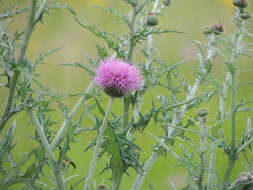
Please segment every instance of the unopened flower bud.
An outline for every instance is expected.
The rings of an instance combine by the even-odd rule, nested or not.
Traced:
[[[212,31],[211,27],[206,27],[205,29],[204,27],[203,33],[204,35],[208,35],[212,33]]]
[[[147,19],[147,25],[150,26],[154,26],[158,24],[159,23],[158,19],[153,13],[149,13]]]
[[[163,3],[165,6],[170,6],[171,2],[171,0],[164,0]]]
[[[246,8],[248,4],[247,0],[233,0],[233,5],[240,8]]]
[[[218,35],[224,32],[224,26],[221,24],[215,24],[211,26],[211,29],[213,33]]]
[[[206,117],[208,115],[208,111],[205,109],[199,109],[197,112],[197,116],[200,117]]]
[[[246,20],[251,18],[251,16],[249,12],[248,11],[244,11],[241,15],[241,19],[242,19]]]

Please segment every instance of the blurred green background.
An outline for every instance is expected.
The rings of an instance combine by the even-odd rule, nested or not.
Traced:
[[[35,60],[41,52],[44,53],[50,49],[58,47],[63,47],[63,49],[46,59],[47,64],[39,66],[39,71],[42,81],[55,91],[62,92],[78,93],[83,91],[91,80],[86,72],[77,68],[65,67],[59,66],[60,63],[75,62],[81,61],[87,62],[80,52],[82,50],[94,58],[96,57],[96,44],[104,45],[104,43],[82,28],[75,22],[71,14],[65,10],[56,10],[43,17],[43,24],[38,24],[32,35],[27,54],[30,59]],[[232,0],[174,0],[171,6],[164,10],[166,16],[159,18],[159,26],[163,28],[173,29],[177,29],[188,33],[188,35],[166,34],[154,37],[154,45],[160,50],[162,58],[169,63],[173,64],[186,57],[191,58],[183,67],[184,75],[188,80],[192,82],[194,78],[192,69],[196,64],[196,48],[190,40],[198,40],[202,41],[206,40],[201,30],[208,25],[220,22],[224,25],[228,34],[231,30],[231,18],[234,12],[234,8],[232,5]],[[128,31],[126,27],[117,23],[116,19],[93,6],[94,5],[115,8],[125,13],[129,11],[129,7],[118,0],[64,0],[67,4],[74,8],[80,18],[86,22],[97,26],[101,29],[122,34],[126,34]],[[156,190],[167,190],[171,181],[178,186],[182,186],[185,181],[184,169],[180,167],[176,167],[176,162],[168,153],[167,157],[160,157],[147,177],[142,189],[147,190],[150,182]],[[88,168],[92,153],[91,151],[84,153],[82,151],[89,143],[93,138],[95,133],[89,132],[84,132],[78,138],[78,142],[72,145],[68,155],[77,165],[77,170],[70,169],[67,176],[78,174],[82,176],[87,174]],[[17,123],[15,143],[16,159],[20,159],[24,153],[36,145],[31,143],[29,136],[34,130],[31,125],[27,125],[28,119],[27,114],[23,113],[15,116]],[[151,148],[156,142],[148,135],[144,131],[144,134],[138,133],[136,137],[138,144],[143,148],[142,159],[147,159],[151,152]],[[123,179],[122,190],[129,190],[134,181],[136,174],[131,168],[129,171],[130,176],[125,175]],[[14,32],[17,28],[20,32],[26,24],[26,17],[19,17],[10,22],[10,29]],[[247,117],[253,118],[251,113],[240,114],[241,117],[237,119],[238,125],[238,136],[243,134]],[[219,151],[216,165],[219,170],[219,175],[222,176],[226,165],[226,155]],[[213,75],[222,80],[224,77],[224,64],[218,60],[214,68]],[[241,70],[253,69],[252,59],[247,58],[243,58],[239,60]],[[148,109],[151,103],[151,98],[154,99],[160,93],[152,90],[145,99],[143,110]],[[238,98],[247,97],[253,95],[252,87],[241,87]],[[208,106],[210,120],[214,119],[217,111],[217,101],[215,100]],[[233,173],[233,179],[241,172],[245,170],[243,160],[239,160]],[[252,81],[252,70],[251,71],[240,73],[240,82]],[[97,178],[97,184],[104,183],[109,184],[110,173],[109,172]],[[0,4],[1,12],[6,7],[13,4],[16,0],[0,0]],[[98,176],[105,165],[105,160],[101,160],[97,163],[95,176]],[[1,89],[0,96],[0,107],[2,111],[7,91],[5,89]],[[153,127],[151,124],[147,129],[158,135],[162,135],[162,130],[158,127]],[[76,101],[76,97],[64,102],[71,108]],[[114,109],[120,113],[121,109],[121,103],[118,99]],[[61,112],[53,117],[61,123],[62,119]],[[249,10],[253,13],[253,3],[250,2]],[[84,121],[82,126],[86,127],[90,125]],[[83,189],[83,183],[81,184],[79,189]]]

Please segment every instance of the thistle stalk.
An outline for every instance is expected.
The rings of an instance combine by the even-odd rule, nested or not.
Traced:
[[[86,184],[85,182],[84,190],[89,190],[90,188],[90,183],[92,179],[95,167],[96,161],[98,156],[100,145],[101,145],[104,133],[107,126],[109,115],[111,111],[114,98],[112,97],[110,97],[109,103],[108,103],[105,115],[103,121],[102,126],[100,128],[99,134],[94,151],[93,152],[92,160],[91,161],[88,175],[86,179]]]
[[[60,129],[57,133],[54,139],[51,143],[50,145],[53,150],[59,145],[63,138],[67,135],[68,127],[68,121],[72,119],[79,109],[85,100],[87,96],[88,93],[88,95],[93,91],[95,84],[95,83],[93,80],[89,85],[87,89],[84,91],[84,95],[82,95],[80,99],[78,101],[74,106],[67,118],[65,118],[62,125]]]
[[[58,190],[63,190],[67,189],[65,187],[64,179],[63,175],[61,171],[61,165],[57,165],[54,155],[53,150],[52,150],[43,130],[43,128],[39,122],[37,117],[34,112],[35,111],[30,110],[29,113],[31,120],[41,141],[41,143],[43,147],[48,158],[50,168],[52,169],[56,179],[57,187]]]
[[[147,52],[147,58],[145,68],[146,72],[147,71],[151,68],[152,64],[152,60],[153,42],[153,37],[151,33],[147,38],[147,49],[146,54]],[[143,94],[139,95],[138,99],[135,104],[134,107],[134,114],[133,118],[136,123],[139,117],[139,112],[141,108],[142,101],[143,95],[145,93],[141,93]],[[158,8],[159,0],[155,0],[157,1],[155,2],[152,10],[152,13],[156,13],[155,14],[159,13],[163,10],[165,6],[164,7],[163,3],[159,10]],[[145,86],[146,81],[144,79],[144,85],[142,86]],[[143,90],[143,91],[147,91],[146,90],[145,88],[141,90]]]
[[[240,45],[243,35],[245,31],[245,25],[244,21],[240,20],[240,9],[236,7],[235,21],[234,26],[235,24],[234,34],[233,45],[231,58],[230,62],[228,66],[228,74],[231,78],[231,109],[232,113],[231,120],[231,125],[230,144],[229,159],[228,166],[225,173],[222,183],[220,187],[220,190],[222,190],[226,188],[229,182],[233,168],[237,159],[236,136],[236,95],[237,87],[236,78],[237,74],[236,67],[236,60],[238,56],[238,49]]]
[[[216,145],[211,145],[211,153],[209,162],[208,175],[207,186],[207,190],[213,190],[213,182],[214,174],[214,170],[216,155]]]
[[[206,163],[206,158],[205,160],[206,154],[206,145],[208,133],[208,129],[206,125],[206,122],[207,110],[201,109],[198,112],[199,125],[200,129],[200,146],[199,150],[200,168],[198,178],[197,180],[198,190],[202,190],[203,188],[203,183],[205,171]]]
[[[143,171],[144,170],[142,173],[138,174],[137,178],[136,178],[135,182],[132,187],[131,190],[139,190],[143,183],[146,177],[146,176],[153,166],[153,165],[156,161],[158,158],[158,153],[156,151],[152,151],[152,153],[148,160],[145,163],[143,167]]]
[[[153,150],[153,151],[149,158],[145,163],[143,168],[144,172],[138,174],[136,178],[135,182],[132,187],[131,190],[139,190],[145,179],[148,173],[158,158],[158,154],[159,154],[157,150]],[[176,125],[181,122],[184,115],[187,110],[187,104],[183,104],[181,108],[176,108],[174,112],[175,114],[173,115],[172,122],[167,125],[173,126],[177,126]],[[195,97],[196,93],[199,88],[201,83],[201,79],[197,78],[194,83],[192,87],[190,87],[189,91],[185,100],[185,102],[191,102]],[[214,42],[215,37],[211,36],[209,39],[208,44],[208,52],[206,57],[207,61],[208,61],[212,62],[217,53],[215,49],[212,44],[213,40]],[[169,127],[168,128],[167,138],[172,138],[174,132],[176,128],[167,126]],[[207,70],[204,67],[204,60],[200,59],[201,72],[205,75],[207,74]]]
[[[4,109],[0,122],[0,132],[2,131],[6,123],[13,114],[11,114],[11,110],[13,105],[14,96],[16,87],[20,73],[20,72],[17,68],[15,71],[14,69],[13,75],[10,82],[10,86],[7,97]],[[32,0],[31,3],[31,8],[30,15],[27,28],[25,35],[25,36],[21,49],[17,62],[17,65],[21,65],[24,60],[26,52],[28,45],[32,32],[34,25],[36,10],[36,4],[37,0]]]
[[[132,16],[130,21],[128,21],[128,23],[130,34],[128,35],[130,35],[129,39],[130,41],[129,43],[128,58],[127,58],[130,63],[131,61],[133,56],[133,52],[135,45],[134,39],[135,27],[135,23],[137,11],[138,1],[139,0],[135,0],[133,7]],[[130,105],[130,102],[128,97],[124,97],[123,102],[123,111],[124,115],[122,125],[123,130],[128,124],[129,114]]]

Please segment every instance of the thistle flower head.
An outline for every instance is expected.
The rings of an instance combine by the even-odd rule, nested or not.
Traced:
[[[134,66],[117,59],[108,58],[100,64],[98,68],[97,68],[95,80],[98,85],[103,89],[105,93],[113,97],[122,97],[128,93],[132,91],[136,91],[140,88],[141,84],[141,76],[139,70]]]

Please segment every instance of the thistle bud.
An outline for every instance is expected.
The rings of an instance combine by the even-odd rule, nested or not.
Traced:
[[[211,29],[213,33],[218,35],[224,32],[224,26],[221,24],[215,24],[211,26]]]
[[[199,109],[197,112],[197,116],[200,117],[206,117],[208,115],[208,111],[205,109]]]
[[[233,5],[240,8],[246,8],[248,4],[247,0],[233,0]]]
[[[241,15],[241,19],[242,19],[246,20],[251,18],[251,16],[249,12],[248,11],[244,11]]]
[[[212,31],[211,27],[206,27],[205,29],[204,27],[203,33],[204,35],[208,35],[212,33]]]
[[[154,26],[158,24],[159,23],[158,19],[153,13],[149,13],[147,19],[147,25],[150,26]]]
[[[170,6],[171,2],[171,0],[164,0],[163,3],[165,6]]]

